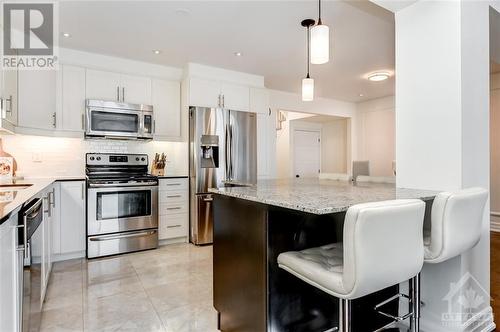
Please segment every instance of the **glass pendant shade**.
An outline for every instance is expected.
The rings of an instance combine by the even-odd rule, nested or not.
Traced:
[[[311,27],[311,43],[310,47],[311,57],[311,64],[323,64],[329,62],[329,27],[323,24],[319,24]]]
[[[304,78],[302,81],[302,101],[312,101],[314,98],[314,79],[310,78]]]

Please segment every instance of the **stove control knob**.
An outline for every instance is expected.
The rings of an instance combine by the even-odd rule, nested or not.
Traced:
[[[145,158],[143,157],[142,156],[141,161],[145,161]]]
[[[140,160],[139,157],[136,157],[136,161],[139,161]]]
[[[90,159],[91,160],[93,161],[95,158],[96,157],[91,156]]]
[[[99,161],[101,160],[101,157],[100,158],[99,156],[95,158]]]

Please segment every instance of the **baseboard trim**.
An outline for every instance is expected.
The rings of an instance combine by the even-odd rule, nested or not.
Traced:
[[[188,242],[188,238],[186,237],[180,237],[176,238],[159,240],[159,246],[161,246],[173,244],[186,243]]]
[[[54,254],[52,258],[52,262],[56,262],[74,259],[81,258],[85,258],[86,256],[86,252],[84,251],[79,251],[77,252],[68,253],[62,254]]]

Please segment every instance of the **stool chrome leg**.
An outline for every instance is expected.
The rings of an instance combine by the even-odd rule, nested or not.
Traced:
[[[408,281],[408,293],[409,297],[408,308],[408,312],[414,313],[414,300],[413,285],[414,283],[413,278],[409,280]],[[409,331],[414,331],[414,316],[412,316],[411,318],[410,316],[409,324],[410,326]]]
[[[340,299],[339,308],[339,317],[340,331],[343,332],[351,332],[351,301],[347,299]]]
[[[420,332],[420,308],[421,304],[420,293],[420,273],[415,276],[415,277],[411,279],[411,285],[410,287],[411,291],[410,296],[411,294],[411,300],[413,308],[413,315],[410,322],[411,332]]]

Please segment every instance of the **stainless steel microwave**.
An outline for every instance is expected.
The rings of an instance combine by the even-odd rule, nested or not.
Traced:
[[[91,138],[135,139],[153,139],[154,127],[153,107],[149,105],[121,103],[120,102],[97,100],[88,99],[86,102],[85,136]]]

